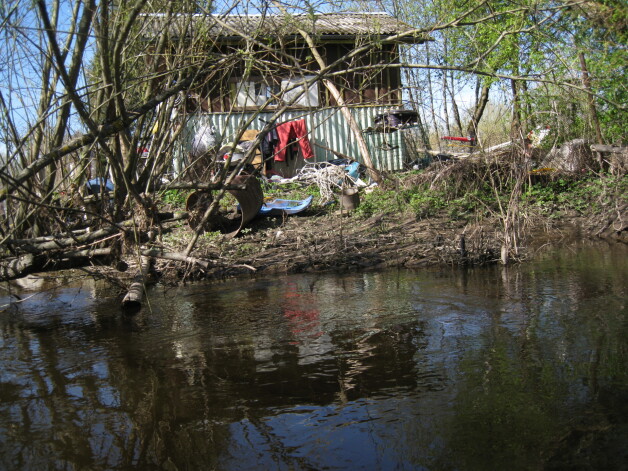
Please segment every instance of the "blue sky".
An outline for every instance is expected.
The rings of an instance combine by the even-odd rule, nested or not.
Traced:
[[[43,65],[46,53],[46,41],[42,34],[37,11],[30,2],[11,1],[1,3],[0,10],[4,24],[1,32],[0,45],[0,89],[9,111],[9,115],[13,121],[19,135],[23,136],[38,120],[37,112],[43,87],[42,76]],[[74,0],[61,0],[57,37],[59,44],[64,44],[69,30]],[[0,140],[0,152],[6,152],[6,144],[4,135]],[[63,95],[63,89],[59,86],[57,90],[57,99]],[[88,63],[90,53],[83,63]]]

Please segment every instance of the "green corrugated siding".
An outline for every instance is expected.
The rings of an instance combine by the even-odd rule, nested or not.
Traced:
[[[338,109],[326,109],[306,114],[301,111],[291,111],[285,112],[279,122],[289,121],[296,119],[305,119],[317,161],[324,161],[338,158],[334,154],[321,147],[327,147],[362,162],[356,140],[353,136],[347,123]],[[403,168],[404,146],[401,131],[387,134],[368,133],[364,134],[375,168],[382,170],[399,170]],[[197,114],[189,118],[185,132],[182,138],[183,151],[190,149],[192,138],[199,127],[210,124],[214,126],[222,136],[224,143],[232,142],[238,130],[239,125],[252,117],[255,113],[209,113]],[[373,117],[389,109],[389,107],[352,107],[352,112],[361,129],[365,129],[373,125]],[[248,129],[262,129],[265,123],[261,120],[269,119],[273,113],[265,113],[257,115]]]

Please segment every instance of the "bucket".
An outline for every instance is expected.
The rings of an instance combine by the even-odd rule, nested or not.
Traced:
[[[342,208],[346,210],[354,210],[359,206],[360,202],[359,194],[357,188],[347,188],[342,190],[341,198],[340,203]]]

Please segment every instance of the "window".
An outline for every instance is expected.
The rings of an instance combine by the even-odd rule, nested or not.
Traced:
[[[288,103],[295,99],[291,106],[306,107],[319,107],[318,82],[306,83],[309,80],[313,78],[313,76],[306,76],[302,78],[282,79],[281,84],[281,89],[283,93],[283,102]]]
[[[275,107],[282,103],[290,103],[291,107],[307,108],[318,107],[319,103],[318,88],[318,83],[306,84],[307,80],[313,78],[313,76],[307,76],[296,78],[281,78],[276,85],[257,79],[239,82],[234,85],[234,93],[236,104],[239,108],[257,108],[267,103],[271,106]]]
[[[258,107],[263,105],[269,99],[269,93],[268,86],[260,81],[249,81],[247,82],[239,82],[236,86],[236,100],[237,106],[246,108],[249,107]]]

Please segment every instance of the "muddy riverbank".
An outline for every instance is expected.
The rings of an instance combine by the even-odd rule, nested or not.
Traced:
[[[194,279],[216,279],[238,276],[253,276],[265,274],[337,271],[445,265],[462,265],[473,266],[500,263],[503,240],[503,223],[498,217],[484,217],[480,220],[453,219],[444,214],[421,219],[410,213],[378,213],[368,217],[352,212],[314,208],[300,215],[287,217],[257,219],[235,239],[228,239],[218,234],[208,234],[200,238],[195,251],[197,257],[211,261],[208,267],[183,267],[177,261],[157,260],[155,267],[164,282],[173,283]],[[626,221],[626,205],[619,211],[612,211],[596,214],[565,214],[560,217],[538,217],[523,222],[519,235],[519,248],[510,263],[517,263],[533,257],[536,250],[551,244],[563,245],[580,243],[584,240],[602,240],[612,243],[628,243],[628,233]],[[175,250],[189,239],[190,229],[183,226],[166,236],[165,241]]]
[[[38,274],[35,263],[44,269],[57,269],[66,258],[71,266],[82,262],[82,270],[95,276],[105,276],[125,291],[131,282],[175,284],[204,279],[208,280],[262,275],[433,266],[473,266],[502,263],[519,263],[532,258],[540,247],[578,243],[585,240],[600,240],[628,245],[628,220],[627,179],[593,175],[588,177],[552,176],[535,182],[530,180],[525,188],[510,187],[498,193],[495,178],[503,169],[464,163],[431,172],[389,177],[385,185],[369,191],[361,189],[359,206],[351,211],[341,209],[337,202],[326,203],[308,186],[265,188],[264,197],[299,199],[311,194],[315,202],[305,211],[296,215],[273,217],[259,216],[247,223],[235,238],[215,230],[201,233],[188,257],[186,253],[195,233],[190,225],[196,215],[191,211],[182,211],[181,201],[186,202],[187,193],[174,193],[180,202],[164,206],[164,194],[156,208],[160,215],[168,214],[168,219],[144,217],[137,210],[132,218],[115,226],[96,226],[73,238],[44,238],[40,241],[12,241],[12,250],[27,253],[3,264],[4,279],[20,278],[19,264],[31,263],[22,273]],[[236,203],[227,201],[221,206],[232,213]],[[489,186],[481,175],[488,175],[493,184]]]

